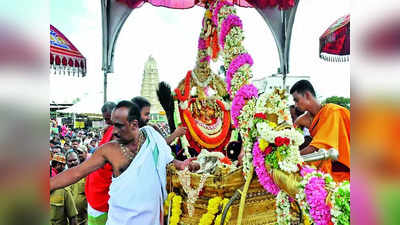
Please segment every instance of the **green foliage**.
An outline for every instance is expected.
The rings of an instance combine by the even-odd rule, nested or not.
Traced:
[[[322,103],[324,104],[329,103],[333,103],[344,107],[350,110],[350,98],[347,98],[339,96],[333,96],[326,98]]]

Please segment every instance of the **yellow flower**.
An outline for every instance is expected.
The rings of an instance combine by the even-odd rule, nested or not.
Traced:
[[[221,212],[216,218],[214,224],[218,224],[219,225],[221,222],[223,213],[229,201],[229,199],[227,198],[225,198],[222,200],[223,208]],[[230,220],[231,214],[231,209],[230,207],[226,215],[224,222],[224,224],[228,224],[226,223]]]
[[[169,193],[167,198],[164,203],[164,214],[167,215],[168,213],[169,208],[169,204],[171,201],[171,199],[176,195],[174,194],[176,193],[173,192]]]
[[[277,124],[271,121],[270,121],[268,125],[272,128],[274,128],[278,125]]]
[[[173,199],[172,200],[172,207],[170,221],[170,225],[177,225],[180,219],[180,216],[182,213],[181,207],[182,197],[178,195],[174,195]],[[169,195],[168,197],[170,197]]]
[[[220,225],[221,223],[222,218],[222,214],[219,214],[216,218],[214,224],[216,224]]]
[[[212,14],[210,10],[207,10],[205,14],[205,17],[209,18],[207,19],[212,19]]]
[[[269,145],[269,143],[263,139],[260,139],[259,143],[259,147],[261,151],[265,151],[265,150]]]
[[[218,208],[221,201],[222,200],[221,197],[215,197],[209,200],[208,208],[207,206],[208,213],[215,214],[217,213],[219,209]]]
[[[177,225],[179,221],[179,217],[172,217],[174,216],[170,217],[170,225]]]
[[[311,223],[309,218],[305,213],[304,215],[304,225],[311,225]]]

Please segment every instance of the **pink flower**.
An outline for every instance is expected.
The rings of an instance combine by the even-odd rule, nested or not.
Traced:
[[[201,63],[206,61],[210,61],[210,56],[207,56],[201,59],[200,60]]]
[[[306,176],[304,175],[317,171],[311,167],[307,166],[303,166],[302,168],[301,166],[300,172],[301,176],[305,177],[303,176]]]
[[[215,26],[218,26],[218,16],[220,9],[225,5],[232,6],[234,5],[230,2],[224,1],[219,1],[216,6],[212,11],[213,11],[212,20]]]
[[[198,44],[198,49],[206,49],[206,44],[204,39],[200,38],[199,37]]]
[[[242,30],[242,22],[240,18],[237,15],[231,14],[222,22],[220,35],[219,40],[220,44],[224,49],[225,39],[225,38],[231,29],[232,27],[237,26],[241,28]]]
[[[330,207],[326,203],[327,192],[325,188],[325,182],[324,178],[320,177],[312,177],[309,181],[305,187],[306,200],[310,207],[310,214],[313,220],[316,225],[328,225],[331,219],[330,211]]]
[[[264,188],[266,190],[271,193],[271,194],[276,195],[279,193],[280,189],[275,183],[270,175],[266,170],[264,158],[265,158],[266,154],[261,151],[259,147],[259,142],[257,139],[257,141],[253,146],[253,165],[255,166],[255,170],[259,180],[259,182]],[[273,148],[269,147],[265,150],[267,151],[268,148]]]
[[[227,88],[228,91],[231,95],[231,81],[233,77],[233,76],[237,71],[239,68],[245,64],[249,64],[251,67],[253,64],[253,60],[251,56],[249,54],[245,53],[243,54],[241,54],[235,57],[230,64],[228,70],[226,74],[226,78]]]
[[[250,85],[245,85],[240,88],[237,92],[232,102],[231,113],[231,117],[234,123],[234,126],[237,127],[239,126],[237,117],[240,115],[240,112],[246,102],[244,101],[258,96],[258,89],[252,84],[248,84]]]

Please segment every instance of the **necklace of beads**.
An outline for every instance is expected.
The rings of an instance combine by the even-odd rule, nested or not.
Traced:
[[[144,135],[141,131],[138,136],[139,139],[138,142],[137,148],[135,152],[132,152],[126,145],[122,144],[120,144],[120,147],[123,154],[127,159],[132,160],[133,160],[135,156],[136,156],[139,151],[141,147],[144,142]]]

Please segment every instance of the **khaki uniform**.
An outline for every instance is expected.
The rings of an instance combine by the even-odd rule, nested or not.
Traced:
[[[77,219],[77,224],[79,225],[83,225],[87,224],[88,219],[87,206],[88,205],[85,193],[85,186],[86,178],[82,179],[76,183],[71,185],[71,189],[73,198],[78,212]]]
[[[53,225],[68,225],[69,223],[69,219],[78,215],[78,211],[77,211],[75,203],[72,196],[71,191],[69,188],[63,188],[61,189],[55,190],[50,196],[50,224]]]

